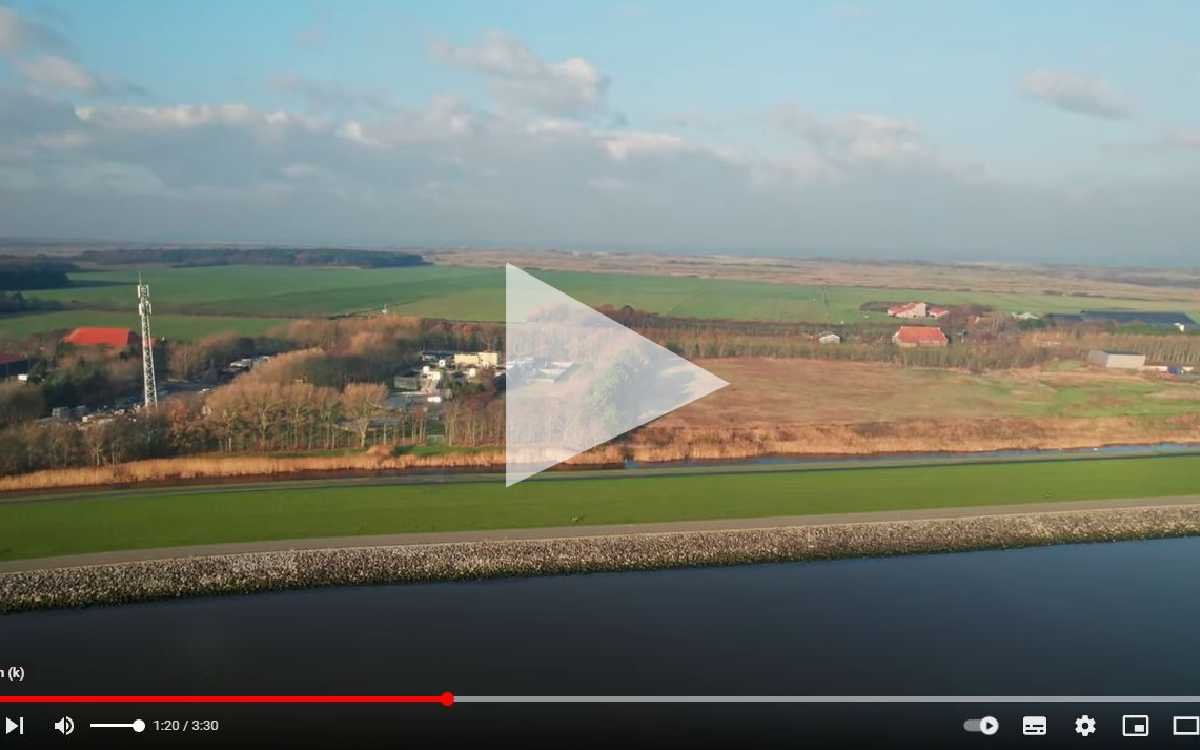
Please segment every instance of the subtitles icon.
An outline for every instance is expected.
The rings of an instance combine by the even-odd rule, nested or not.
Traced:
[[[1022,719],[1022,731],[1023,735],[1034,736],[1044,736],[1047,732],[1047,716],[1024,716]]]

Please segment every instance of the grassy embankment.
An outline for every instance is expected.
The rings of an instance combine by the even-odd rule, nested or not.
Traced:
[[[156,318],[164,336],[190,338],[227,329],[251,335],[269,328],[263,319],[325,316],[356,311],[387,309],[406,315],[466,320],[497,321],[504,317],[502,269],[442,266],[384,269],[220,266],[192,268],[152,267],[141,269],[155,299]],[[944,304],[979,303],[1007,311],[1076,312],[1082,307],[1175,308],[1179,305],[1150,300],[1063,297],[1028,293],[1005,293],[787,284],[740,280],[564,271],[537,271],[535,275],[589,305],[624,305],[672,316],[767,321],[835,323],[885,319],[881,313],[864,314],[858,307],[866,302],[928,298]],[[71,273],[78,287],[27,291],[27,296],[62,302],[77,309],[0,319],[0,333],[16,336],[98,322],[94,311],[120,312],[120,318],[102,323],[131,321],[137,269]],[[192,325],[168,316],[200,317]]]
[[[1200,456],[1162,458],[840,470],[765,471],[618,479],[538,479],[506,490],[499,481],[442,485],[340,486],[146,491],[0,505],[0,559],[8,560],[110,550],[348,535],[658,522],[810,514],[1200,494]]]

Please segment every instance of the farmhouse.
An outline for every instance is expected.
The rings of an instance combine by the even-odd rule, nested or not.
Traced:
[[[134,346],[138,343],[138,336],[131,330],[123,328],[101,327],[80,327],[75,329],[64,338],[62,342],[79,346],[107,346],[122,349]]]
[[[912,302],[893,306],[888,308],[888,316],[903,319],[922,319],[927,317],[927,305],[923,302]]]
[[[824,332],[818,337],[818,342],[823,345],[833,345],[840,344],[842,340],[838,334],[831,332]]]
[[[1146,360],[1146,355],[1134,352],[1122,351],[1092,350],[1088,356],[1089,363],[1096,366],[1113,369],[1119,369],[1140,370],[1144,368]]]
[[[453,354],[453,364],[457,367],[497,368],[499,364],[499,353],[495,351],[480,351],[478,352],[461,352]]]
[[[944,347],[948,345],[948,340],[941,328],[922,326],[901,326],[892,339],[894,344],[902,348],[929,347]]]
[[[938,319],[946,317],[950,311],[946,308],[929,304],[925,302],[911,302],[893,306],[888,308],[888,315],[895,318],[904,319],[922,319],[929,318]]]

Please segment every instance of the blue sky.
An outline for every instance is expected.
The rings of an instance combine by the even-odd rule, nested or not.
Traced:
[[[0,224],[4,235],[365,244],[565,247],[735,253],[1195,264],[1200,248],[1191,208],[1200,197],[1200,3],[718,2],[161,3],[107,2],[0,4]]]

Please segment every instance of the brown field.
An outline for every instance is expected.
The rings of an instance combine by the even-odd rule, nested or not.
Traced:
[[[732,418],[741,426],[821,425],[930,419],[954,421],[993,417],[1088,416],[1121,416],[1143,412],[1146,399],[1187,402],[1200,411],[1200,388],[1196,384],[1172,382],[1153,376],[1082,368],[1062,371],[1036,369],[999,371],[981,374],[945,368],[915,368],[889,364],[793,359],[724,359],[698,361],[699,365],[730,382],[729,386],[664,418],[655,424],[667,428],[728,426]]]
[[[1200,441],[1200,386],[1135,374],[1082,370],[1067,371],[1011,370],[979,375],[957,370],[906,368],[884,364],[801,360],[709,360],[699,363],[731,383],[729,387],[669,415],[633,435],[629,449],[635,459],[645,461],[732,458],[769,454],[856,454],[933,451],[969,451],[1095,447],[1105,445]]]

